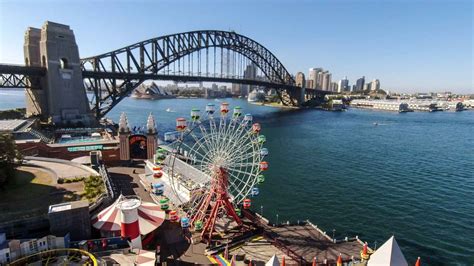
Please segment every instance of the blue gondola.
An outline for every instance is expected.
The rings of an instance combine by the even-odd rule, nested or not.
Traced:
[[[210,115],[212,115],[215,111],[215,105],[210,103],[208,104],[207,104],[206,108],[206,112]]]
[[[253,187],[251,191],[251,196],[254,197],[258,196],[259,194],[259,189],[257,187]]]
[[[268,149],[266,148],[262,148],[260,151],[261,156],[267,156],[269,153]]]
[[[243,122],[249,124],[251,124],[253,119],[252,115],[248,113],[246,114],[245,115],[243,119]]]
[[[154,194],[157,195],[163,195],[164,191],[164,185],[161,183],[156,183],[152,185]]]
[[[164,135],[164,141],[167,142],[172,142],[176,140],[176,136],[175,132],[166,132]]]
[[[185,217],[181,218],[181,227],[184,228],[188,228],[189,226],[189,219]]]

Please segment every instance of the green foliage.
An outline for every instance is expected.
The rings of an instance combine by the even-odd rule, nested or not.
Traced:
[[[57,182],[59,183],[57,184],[61,184],[65,183],[68,184],[70,183],[81,182],[85,180],[85,177],[77,177],[73,178],[59,178]]]
[[[21,119],[25,118],[26,110],[26,108],[16,108],[18,109],[14,109],[8,110],[0,111],[0,120],[11,119]]]
[[[92,200],[98,197],[102,194],[105,193],[105,187],[102,179],[101,176],[90,176],[89,178],[85,179],[84,180],[84,195],[88,200]]]
[[[13,138],[10,134],[0,134],[0,187],[3,187],[8,180],[10,178],[14,175],[14,171],[18,165],[20,165],[23,158],[19,151],[17,149],[15,142]]]

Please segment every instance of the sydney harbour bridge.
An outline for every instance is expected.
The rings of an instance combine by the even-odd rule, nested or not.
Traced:
[[[74,93],[60,94],[59,89],[50,87],[72,86],[55,79],[80,79],[80,89],[94,93],[93,97],[89,97],[89,111],[98,119],[103,117],[117,104],[141,84],[148,80],[166,80],[180,82],[217,82],[255,85],[267,90],[275,89],[283,105],[300,106],[312,99],[322,97],[328,92],[304,88],[304,77],[300,81],[291,75],[280,60],[270,51],[261,44],[250,38],[231,31],[208,30],[185,32],[158,37],[140,42],[103,54],[79,59],[78,51],[74,36],[68,26],[47,21],[42,29],[28,28],[25,38],[25,65],[16,65],[0,64],[0,88],[26,88],[27,96],[50,99],[57,97],[73,97]],[[257,67],[259,75],[250,78],[245,75],[245,69],[251,64]],[[36,114],[47,108],[38,104]],[[46,90],[48,95],[41,95],[41,90]]]

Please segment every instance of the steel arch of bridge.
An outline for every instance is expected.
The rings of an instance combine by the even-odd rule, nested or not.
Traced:
[[[93,110],[98,118],[102,117],[108,112],[119,102],[143,82],[148,79],[161,80],[232,82],[253,85],[260,85],[276,89],[284,105],[297,105],[296,99],[291,96],[292,89],[296,88],[294,79],[279,60],[265,47],[252,39],[234,32],[210,30],[204,31],[193,31],[163,36],[144,41],[110,52],[95,56],[81,59],[82,72],[86,89],[94,92],[95,98],[93,104]],[[230,50],[244,56],[254,63],[262,72],[267,80],[261,81],[231,77],[168,75],[161,74],[158,72],[179,59],[201,50],[215,47]]]

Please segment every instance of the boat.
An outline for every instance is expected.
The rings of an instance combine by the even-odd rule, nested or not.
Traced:
[[[176,112],[171,109],[171,108],[167,108],[166,111],[167,112]]]

